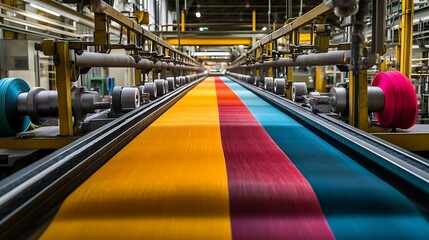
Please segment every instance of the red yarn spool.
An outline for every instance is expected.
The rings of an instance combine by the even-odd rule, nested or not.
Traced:
[[[389,72],[379,72],[373,80],[372,85],[381,88],[384,94],[385,103],[383,111],[375,113],[376,118],[381,126],[386,127],[407,129],[411,127],[415,124],[417,118],[418,110],[417,96],[414,87],[408,78],[398,71],[391,71]]]

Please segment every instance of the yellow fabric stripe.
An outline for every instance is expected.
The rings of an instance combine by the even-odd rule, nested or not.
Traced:
[[[217,100],[214,78],[210,77],[197,86],[145,130],[69,196],[63,204],[54,220],[44,234],[41,239],[57,239],[61,238],[80,239],[142,238],[149,239],[187,239],[196,238],[231,239],[227,177],[225,162],[221,142]]]

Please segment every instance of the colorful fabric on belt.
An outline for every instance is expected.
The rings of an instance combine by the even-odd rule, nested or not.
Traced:
[[[242,102],[219,78],[216,84],[223,149],[228,173],[232,234],[234,239],[325,239],[334,239],[324,217],[315,194],[307,181],[299,171],[275,143]]]
[[[119,152],[66,199],[53,221],[41,239],[133,239],[231,239],[227,174],[221,141],[217,101],[214,78],[208,78],[192,90]]]
[[[310,183],[315,192],[330,226],[337,239],[429,239],[429,222],[403,194],[373,174],[342,152],[322,139],[276,108],[261,99],[238,84],[225,77],[221,77],[225,82],[248,108],[276,143],[288,156]]]
[[[199,84],[118,153],[66,199],[53,221],[43,235],[41,239],[113,239],[280,239],[330,239],[335,238],[390,237],[403,230],[414,230],[427,224],[405,197],[343,154],[306,129],[237,84],[225,78],[210,77]],[[377,226],[385,227],[390,224],[394,227],[384,235],[382,230],[374,231]],[[392,221],[383,213],[388,210],[395,213]],[[351,191],[367,189],[363,195]],[[358,188],[359,184],[353,180],[363,181],[365,186]],[[373,211],[373,207],[381,207],[382,212]],[[381,201],[387,200],[387,207],[381,206]],[[422,234],[413,236],[425,236],[428,230],[422,230]],[[377,205],[364,206],[364,202]],[[335,203],[339,210],[335,213]],[[402,210],[402,223],[399,215]],[[317,153],[321,159],[315,159]],[[413,229],[410,224],[417,224]],[[385,199],[393,196],[393,200]]]

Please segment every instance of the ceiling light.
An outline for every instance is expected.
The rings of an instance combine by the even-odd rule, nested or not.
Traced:
[[[53,15],[59,17],[60,15],[60,14],[54,11],[38,5],[33,3],[30,3],[30,6],[37,9]]]
[[[198,10],[195,14],[197,18],[200,18],[201,16],[201,14]]]
[[[262,30],[262,31],[266,31],[267,29],[267,27],[263,27]]]
[[[200,26],[199,31],[204,31],[204,29],[205,28],[201,27]]]

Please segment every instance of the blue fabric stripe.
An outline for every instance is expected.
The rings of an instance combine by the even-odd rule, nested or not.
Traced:
[[[411,202],[396,189],[370,172],[343,153],[280,111],[241,86],[225,77],[221,77],[224,81],[244,103],[273,139],[299,169],[312,186],[318,198],[326,218],[336,238],[341,239],[422,239],[429,239],[429,223]]]

